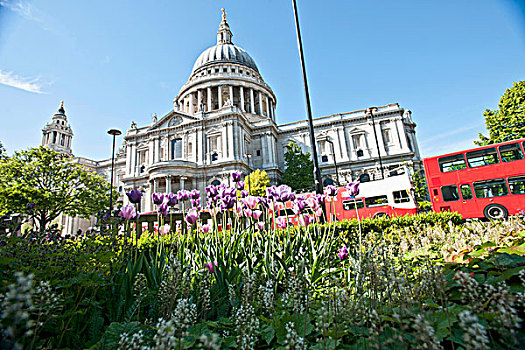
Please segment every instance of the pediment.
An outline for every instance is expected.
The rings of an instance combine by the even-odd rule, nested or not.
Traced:
[[[167,114],[161,118],[148,129],[150,130],[157,129],[161,129],[175,127],[192,122],[199,120],[200,119],[193,116],[186,115],[178,112],[171,111]]]
[[[352,129],[348,132],[351,134],[360,134],[365,133],[365,131],[361,129],[355,128]]]

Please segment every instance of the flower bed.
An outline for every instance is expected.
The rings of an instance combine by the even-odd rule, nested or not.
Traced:
[[[201,209],[196,193],[183,193],[185,225],[180,232],[146,232],[139,238],[133,232],[133,208],[123,210],[124,221],[120,224],[125,233],[117,235],[118,230],[104,231],[102,235],[78,238],[49,240],[39,236],[1,238],[0,257],[2,339],[0,348],[18,346],[25,348],[164,349],[191,348],[228,349],[279,348],[285,349],[430,348],[471,349],[516,347],[525,340],[521,325],[524,298],[525,242],[524,219],[518,218],[505,222],[461,223],[455,214],[428,214],[412,217],[323,224],[293,226],[275,221],[270,207],[278,206],[278,201],[294,195],[286,188],[271,189],[268,197],[263,200],[241,195],[239,187],[232,189],[209,188],[208,205],[214,214],[210,225],[200,222],[195,214]],[[169,208],[161,207],[158,220],[170,222]],[[315,216],[316,204],[305,203],[303,209],[311,208]],[[159,207],[168,202],[156,196]],[[230,230],[218,230],[219,224]]]

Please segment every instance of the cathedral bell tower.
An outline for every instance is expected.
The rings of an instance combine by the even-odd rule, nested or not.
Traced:
[[[61,105],[57,112],[53,115],[51,123],[47,123],[43,129],[42,146],[46,146],[56,151],[69,155],[71,155],[72,151],[71,149],[73,133],[70,125],[69,125],[63,104],[61,100]]]

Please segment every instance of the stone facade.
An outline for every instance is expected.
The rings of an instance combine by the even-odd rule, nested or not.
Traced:
[[[275,109],[278,101],[270,86],[265,83],[254,61],[245,50],[233,44],[232,34],[224,13],[217,34],[217,44],[207,49],[198,57],[188,81],[173,100],[173,109],[161,118],[153,114],[151,124],[139,127],[133,122],[125,134],[123,144],[116,154],[114,182],[117,186],[125,203],[127,199],[124,193],[135,188],[145,191],[141,208],[142,212],[152,211],[151,194],[155,192],[175,192],[181,189],[198,189],[204,194],[205,187],[213,183],[229,183],[231,171],[238,170],[246,174],[257,168],[267,171],[273,184],[278,184],[284,169],[284,148],[290,142],[294,142],[306,152],[312,151],[306,120],[280,125],[276,123]],[[338,176],[340,185],[360,179],[365,172],[372,180],[380,176],[379,157],[386,171],[406,164],[419,170],[421,163],[411,112],[395,103],[376,108],[372,114],[364,110],[332,115],[314,119],[320,166],[324,184],[336,182]],[[111,160],[98,161],[77,158],[80,162],[110,180]],[[50,128],[45,127],[43,144],[48,144]]]

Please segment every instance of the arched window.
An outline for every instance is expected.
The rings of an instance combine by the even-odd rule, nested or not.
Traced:
[[[364,183],[364,182],[368,182],[370,181],[370,177],[368,173],[364,173],[359,176],[359,182]]]
[[[330,178],[325,178],[323,181],[323,186],[325,186],[325,187],[330,185],[334,185],[334,181]]]

